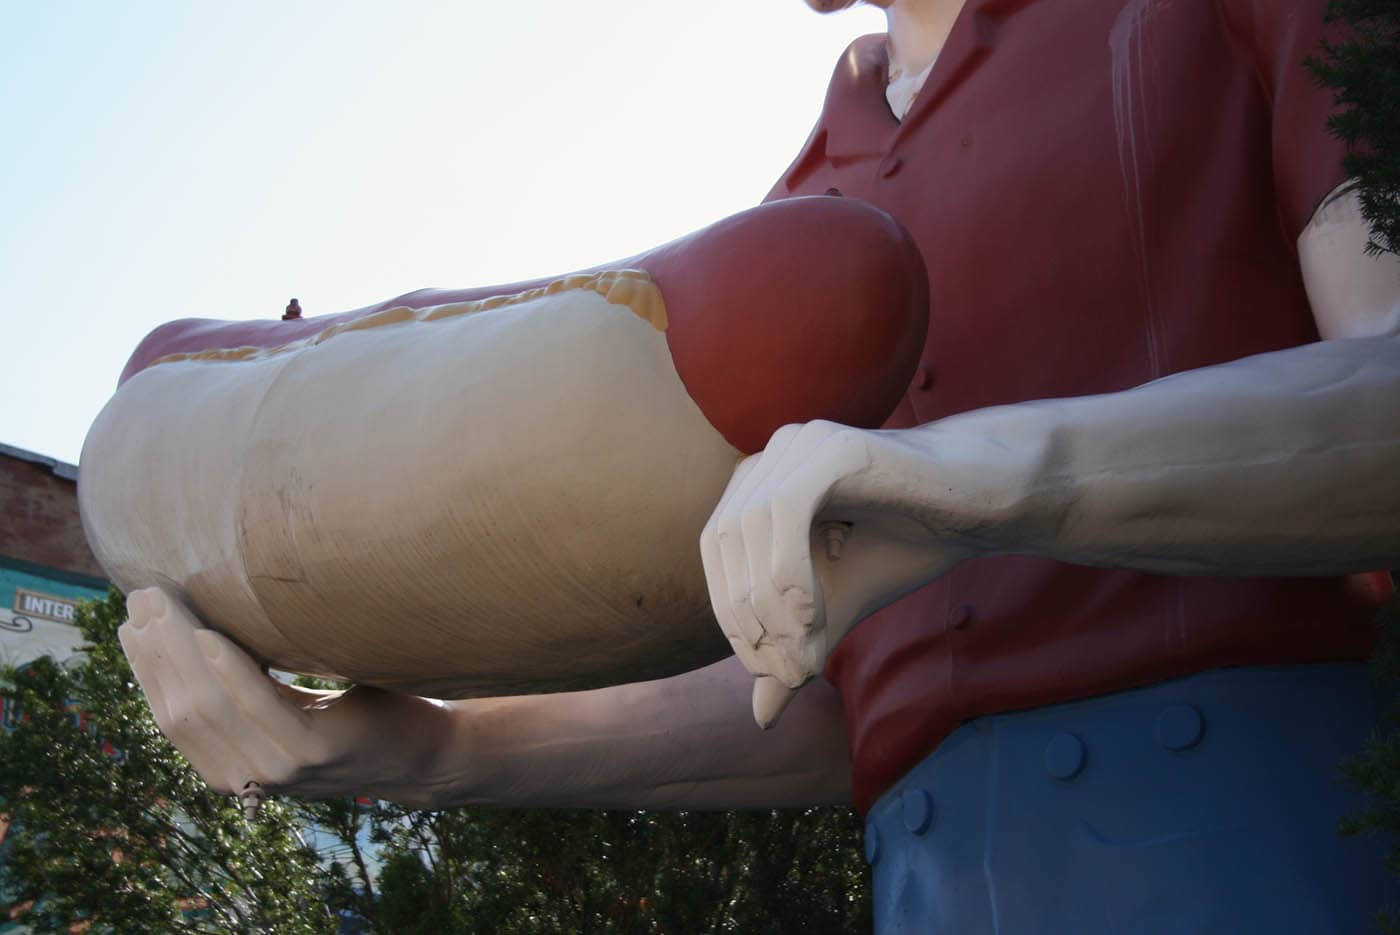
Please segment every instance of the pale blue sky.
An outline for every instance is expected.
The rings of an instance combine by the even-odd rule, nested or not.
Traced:
[[[853,36],[883,29],[881,13],[869,7],[822,18],[798,0],[559,0],[490,4],[461,0],[251,0],[236,4],[199,0],[0,0],[0,441],[76,463],[87,426],[108,397],[128,353],[150,328],[175,317],[276,318],[291,295],[311,314],[343,310],[423,286],[479,285],[564,272],[637,252],[757,202],[806,139],[836,57]]]

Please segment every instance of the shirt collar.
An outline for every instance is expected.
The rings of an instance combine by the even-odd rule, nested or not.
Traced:
[[[885,97],[889,73],[888,51],[885,33],[862,36],[850,45],[838,64],[828,92],[820,125],[827,130],[826,153],[835,161],[887,153],[903,135],[910,133],[981,65],[993,47],[998,30],[1008,16],[1036,0],[968,0],[903,122],[896,120]]]

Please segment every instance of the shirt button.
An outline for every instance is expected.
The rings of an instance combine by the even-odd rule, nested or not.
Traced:
[[[950,614],[950,624],[953,630],[965,630],[971,623],[974,616],[974,608],[970,605],[963,604]]]
[[[901,156],[895,155],[886,159],[882,164],[879,171],[882,178],[889,178],[899,172],[903,165],[904,161]]]

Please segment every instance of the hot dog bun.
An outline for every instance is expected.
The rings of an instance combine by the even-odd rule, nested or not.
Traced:
[[[341,315],[287,322],[181,321],[157,329],[133,354],[120,387],[89,432],[80,468],[79,499],[90,543],[112,580],[125,590],[157,584],[178,592],[203,619],[268,664],[437,698],[572,689],[673,674],[715,660],[728,650],[711,618],[696,542],[737,461],[782,423],[820,417],[873,426],[886,416],[908,379],[924,337],[923,269],[903,232],[878,210],[836,199],[802,199],[765,206],[613,266],[504,288],[420,293]]]

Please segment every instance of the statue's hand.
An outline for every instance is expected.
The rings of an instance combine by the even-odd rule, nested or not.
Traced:
[[[764,451],[742,461],[701,536],[702,556],[715,615],[738,656],[755,677],[754,718],[765,728],[774,722],[797,688],[822,670],[831,651],[856,622],[940,574],[967,555],[965,549],[914,516],[909,504],[927,503],[932,482],[927,455],[901,439],[901,433],[861,430],[824,421],[779,429]]]
[[[433,751],[441,728],[440,707],[426,700],[358,687],[345,692],[316,692],[284,685],[271,678],[245,653],[225,637],[203,626],[179,599],[158,588],[133,591],[127,598],[128,622],[119,629],[119,638],[160,727],[214,790],[238,795],[251,781],[270,791],[284,791],[311,798],[353,794],[378,794],[403,800],[412,798],[412,777]]]

